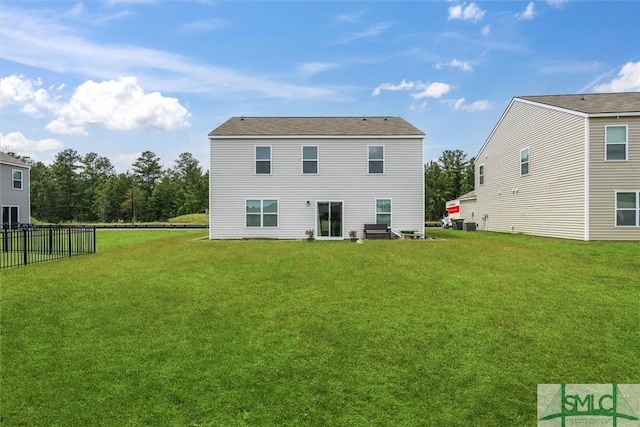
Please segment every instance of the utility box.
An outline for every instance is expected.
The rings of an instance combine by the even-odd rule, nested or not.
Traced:
[[[465,231],[476,231],[476,223],[474,222],[466,222],[464,223],[463,224],[462,229]]]

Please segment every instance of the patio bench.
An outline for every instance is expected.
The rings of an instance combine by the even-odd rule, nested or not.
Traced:
[[[385,224],[364,224],[364,239],[391,239],[391,233],[389,227]]]

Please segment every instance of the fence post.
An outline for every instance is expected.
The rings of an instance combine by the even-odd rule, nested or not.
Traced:
[[[92,250],[93,248],[93,253],[96,253],[96,228],[97,227],[93,226],[93,245]]]
[[[23,229],[23,261],[24,265],[27,265],[28,264],[27,235],[27,230],[25,229]]]
[[[72,236],[71,227],[69,227],[68,232],[68,243],[69,257],[73,256],[72,255],[72,243],[71,238]]]
[[[50,226],[48,227],[49,235],[49,254],[50,256],[53,252],[53,230],[52,226]]]

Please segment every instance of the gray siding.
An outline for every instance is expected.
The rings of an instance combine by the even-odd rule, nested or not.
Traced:
[[[581,239],[585,238],[585,118],[580,116],[514,100],[505,113],[476,159],[476,187],[477,201],[474,208],[474,217],[480,229],[507,232],[518,232],[544,236]],[[520,149],[530,148],[530,172],[528,176],[520,176]],[[481,187],[478,182],[478,167],[481,163],[485,165],[485,183]]]
[[[211,140],[210,203],[210,238],[274,238],[297,239],[305,238],[305,230],[316,228],[316,201],[343,201],[343,235],[346,239],[350,230],[356,230],[361,238],[364,224],[375,222],[375,198],[387,198],[392,200],[392,228],[423,231],[424,223],[423,145],[422,138],[377,139],[373,138],[335,139],[312,138],[272,139],[215,139]],[[246,198],[279,198],[279,228],[245,228],[245,202]],[[270,145],[272,149],[272,175],[255,175],[254,170],[254,149],[255,145]],[[301,169],[301,149],[302,145],[317,145],[319,149],[319,175],[303,175]],[[368,175],[368,145],[383,145],[385,149],[385,175]]]
[[[30,172],[29,168],[10,164],[0,163],[0,207],[5,206],[18,206],[19,223],[30,223]],[[12,188],[12,170],[21,170],[23,173],[23,189],[17,190]]]
[[[589,123],[589,167],[590,171],[589,190],[589,224],[590,240],[640,240],[640,227],[615,227],[615,190],[629,190],[640,191],[640,117],[635,117],[624,117],[590,118]],[[605,138],[605,125],[628,125],[628,161],[616,162],[608,162],[604,161],[605,146],[604,142]]]

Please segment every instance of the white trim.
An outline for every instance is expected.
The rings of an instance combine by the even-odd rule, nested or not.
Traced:
[[[543,103],[535,101],[528,100],[520,98],[514,98],[517,100],[526,104],[534,105],[545,108],[555,111],[562,112],[578,116],[585,117],[591,116],[589,113],[582,112],[575,110],[570,109],[556,106]]]
[[[345,239],[345,205],[344,200],[320,199],[314,201],[314,222],[315,238],[318,240],[341,240]],[[335,202],[341,203],[341,236],[320,236],[318,226],[318,203],[329,203],[329,211],[331,207],[331,203]]]
[[[271,175],[273,172],[273,149],[271,145],[254,145],[254,175]],[[258,173],[257,168],[257,162],[260,161],[267,161],[264,159],[258,159],[257,156],[257,151],[258,147],[262,148],[264,147],[268,147],[269,149],[269,173]]]
[[[377,219],[378,214],[379,214],[383,215],[387,213],[383,212],[378,213],[377,209],[377,204],[378,200],[389,200],[390,204],[390,212],[388,213],[390,217],[390,222],[389,227],[391,228],[393,225],[393,198],[391,197],[375,197],[374,202],[374,215],[375,223],[377,223],[378,217]]]
[[[485,165],[484,163],[476,165],[478,166],[478,186],[484,186],[485,184],[485,176],[486,174]],[[480,177],[482,177],[482,182],[480,182]],[[481,167],[482,169],[482,173],[480,173]]]
[[[24,190],[24,171],[22,170],[16,169],[12,169],[11,172],[11,189],[13,190],[17,190],[21,191]],[[21,178],[18,180],[14,179],[14,174],[15,172],[19,172]],[[20,188],[16,188],[14,184],[15,182],[16,181],[20,181]]]
[[[629,160],[629,132],[627,124],[613,124],[609,125],[604,125],[604,162],[625,162]],[[607,137],[607,129],[615,127],[625,127],[625,159],[610,159],[612,160],[607,159],[607,144],[608,146]],[[621,144],[620,142],[610,144]]]
[[[584,199],[584,241],[590,241],[590,133],[589,128],[590,122],[588,118],[585,118],[584,123],[584,140],[585,144],[584,153],[585,157],[584,164],[584,185],[585,183],[584,192],[585,190]]]
[[[531,174],[531,152],[530,147],[526,147],[521,149],[520,149],[519,170],[519,174],[521,177],[528,176]],[[524,163],[522,157],[522,152],[526,150],[527,152],[527,173],[525,174],[522,173],[522,168]]]
[[[367,145],[367,174],[370,175],[384,175],[386,172],[386,158],[385,147],[384,145],[374,144],[371,144]],[[382,164],[383,168],[382,173],[374,173],[370,172],[370,162],[372,161],[382,161]],[[370,156],[370,148],[372,147],[382,147],[382,159],[371,159]]]
[[[280,228],[280,203],[279,198],[273,197],[246,197],[244,205],[244,228],[249,230],[254,229],[276,229]],[[264,200],[275,200],[277,204],[276,218],[277,222],[277,226],[265,226],[264,223]],[[260,213],[251,213],[251,215],[259,215],[260,219],[260,226],[247,226],[247,215],[250,215],[247,212],[247,201],[252,200],[260,202]],[[266,213],[271,215],[274,213]]]
[[[632,228],[636,228],[640,227],[640,190],[614,190],[614,227],[624,229]],[[617,225],[617,213],[618,209],[617,204],[617,197],[618,193],[631,193],[635,194],[635,225]],[[627,208],[623,208],[623,210],[632,210]]]
[[[11,227],[14,223],[11,222],[11,208],[16,208],[17,212],[16,216],[17,220],[16,225],[21,223],[20,222],[20,213],[21,207],[18,205],[4,205],[0,206],[0,214],[1,220],[0,227],[4,227],[5,221],[4,215],[2,213],[5,207],[10,209],[9,210],[9,218],[7,222],[5,223],[9,224],[9,228],[12,228]]]
[[[301,174],[304,175],[319,175],[320,173],[319,162],[320,152],[319,154],[320,149],[319,145],[302,145],[301,148]],[[316,156],[315,160],[313,159],[304,159],[304,148],[306,148],[307,147],[315,147],[316,149]],[[306,161],[315,161],[316,163],[316,172],[314,173],[305,173],[304,170],[304,162]]]
[[[276,140],[289,139],[297,140],[304,139],[369,139],[373,140],[384,139],[424,139],[425,135],[424,134],[416,135],[264,135],[257,134],[253,135],[209,135],[209,140],[246,139],[254,140],[259,139],[263,140],[278,139]]]

